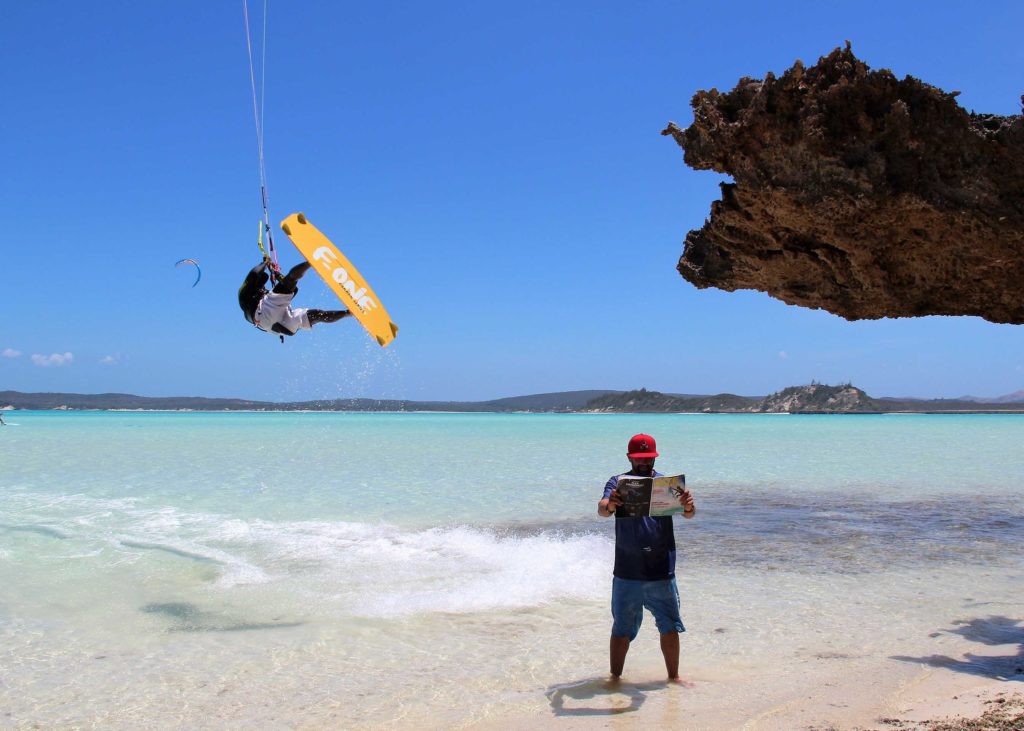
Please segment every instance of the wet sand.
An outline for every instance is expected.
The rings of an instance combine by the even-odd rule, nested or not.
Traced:
[[[631,729],[672,728],[698,731],[880,731],[884,729],[903,731],[940,728],[961,731],[986,731],[1024,729],[1024,723],[995,725],[985,713],[1018,716],[1024,711],[1024,695],[1020,694],[1023,683],[973,677],[926,669],[882,691],[883,681],[850,678],[844,682],[832,679],[797,690],[789,687],[775,692],[758,689],[745,696],[742,688],[735,688],[731,703],[716,692],[708,692],[699,681],[695,688],[668,687],[664,681],[612,684],[604,679],[595,679],[553,691],[549,697],[549,708],[534,713],[487,719],[466,728],[497,729],[565,729],[571,731],[599,728]]]
[[[530,712],[487,718],[466,727],[489,729],[551,728],[577,730],[600,728],[625,729],[676,728],[706,731],[827,731],[903,730],[940,728],[955,731],[1024,729],[1024,721],[1006,722],[1024,713],[1024,667],[1024,655],[1006,656],[1006,647],[993,646],[970,653],[971,668],[1000,667],[1019,672],[994,678],[968,671],[964,666],[943,666],[938,657],[933,664],[896,664],[884,658],[823,657],[796,672],[753,673],[746,679],[696,671],[685,676],[695,684],[690,688],[671,685],[657,675],[659,658],[656,652],[643,652],[633,675],[617,683],[601,676],[549,688],[546,707],[537,706]]]

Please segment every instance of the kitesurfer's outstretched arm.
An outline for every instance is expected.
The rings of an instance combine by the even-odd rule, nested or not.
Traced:
[[[255,279],[260,274],[271,264],[271,260],[266,256],[260,263],[255,266],[250,270],[249,277],[253,277]]]

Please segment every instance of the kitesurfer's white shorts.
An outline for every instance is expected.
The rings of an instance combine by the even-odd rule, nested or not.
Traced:
[[[263,297],[255,312],[255,320],[258,327],[273,334],[273,325],[278,324],[294,333],[301,329],[311,329],[306,308],[293,309],[290,304],[296,293],[277,293],[271,292]]]

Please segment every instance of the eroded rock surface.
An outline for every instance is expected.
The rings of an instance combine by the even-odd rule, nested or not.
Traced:
[[[781,77],[743,78],[731,92],[700,91],[693,97],[694,123],[684,130],[672,123],[661,133],[675,137],[689,166],[732,175],[703,228],[689,232],[677,270],[699,288],[757,289],[791,304],[824,309],[850,320],[929,315],[975,315],[999,323],[1024,323],[1024,118],[969,113],[954,101],[958,92],[947,93],[909,76],[900,81],[888,70],[872,71],[846,45],[806,69],[799,61]]]

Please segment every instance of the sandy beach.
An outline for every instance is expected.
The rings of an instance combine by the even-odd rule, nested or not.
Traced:
[[[702,689],[699,681],[691,688],[666,687],[664,682],[614,684],[602,679],[551,692],[549,712],[487,720],[472,727],[496,730],[540,728],[578,730],[605,728],[628,730],[658,727],[718,731],[796,731],[861,731],[889,729],[930,729],[942,721],[962,724],[954,727],[963,731],[1024,728],[1024,721],[1018,720],[1016,725],[993,726],[981,717],[1006,703],[1006,712],[1019,716],[1024,710],[1024,697],[1017,682],[957,675],[925,668],[893,685],[863,677],[837,678],[810,682],[801,689],[758,690],[745,697],[745,689],[736,687],[734,698],[713,700],[716,693]]]

